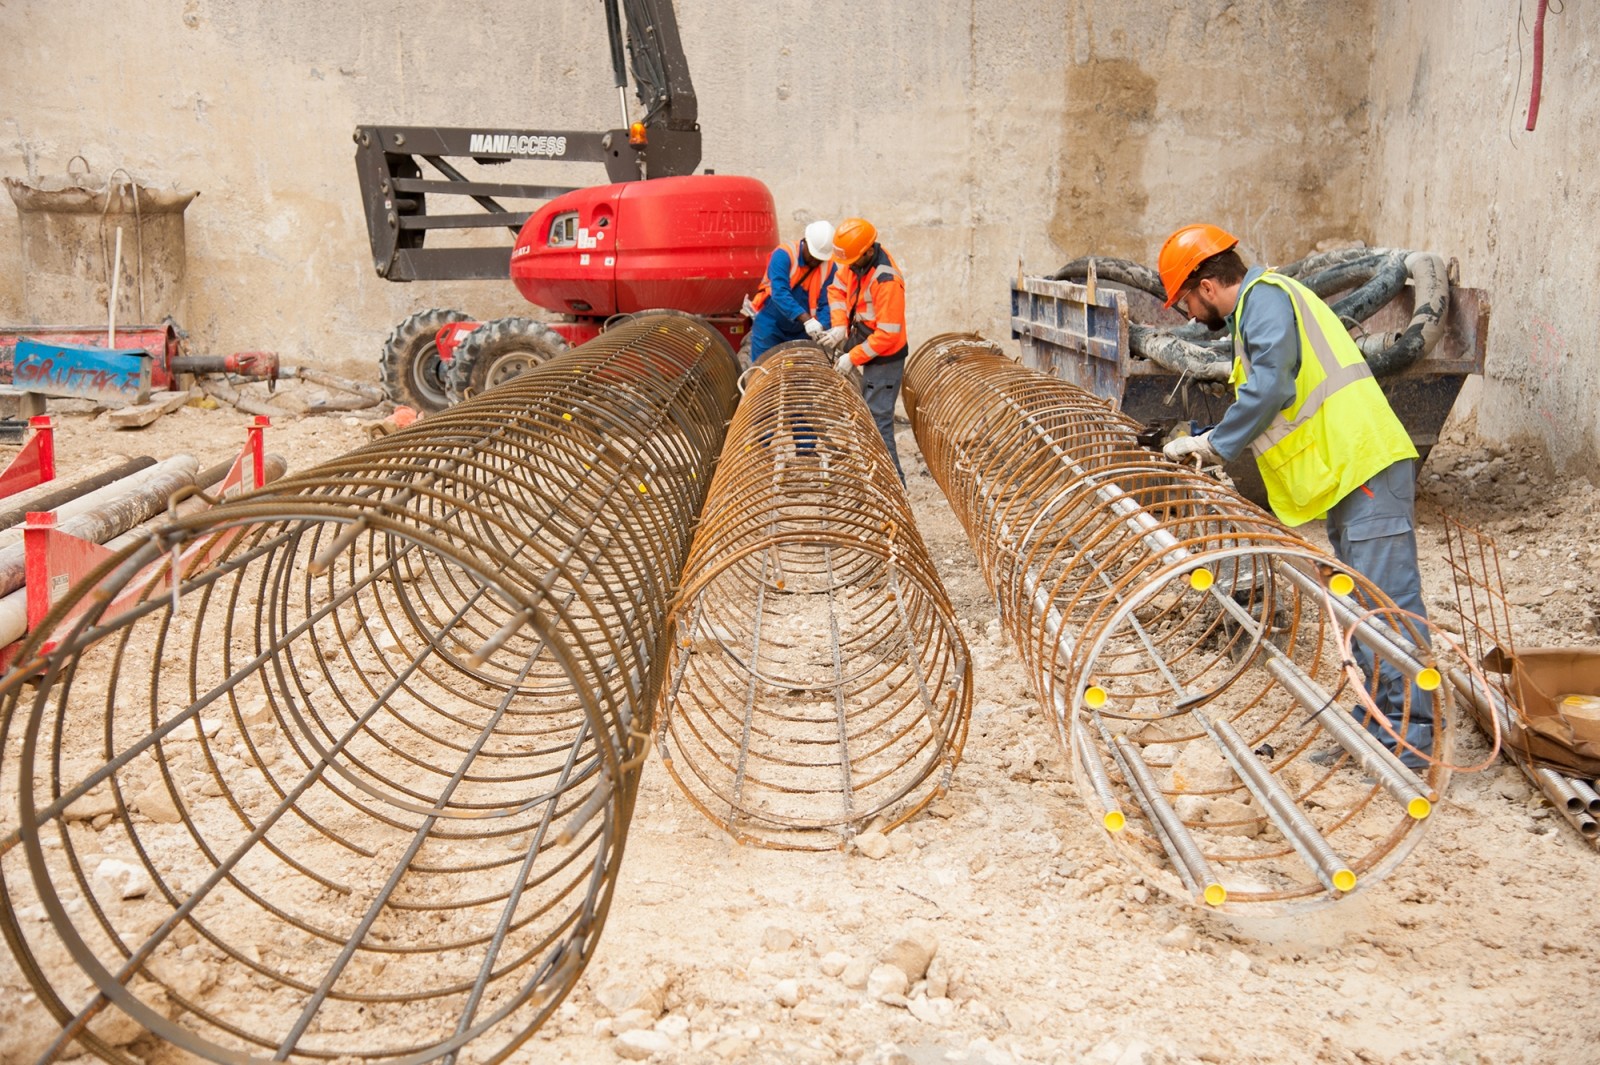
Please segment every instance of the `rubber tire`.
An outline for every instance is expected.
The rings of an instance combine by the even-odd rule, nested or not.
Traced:
[[[380,358],[380,379],[387,395],[394,403],[411,406],[420,412],[431,413],[444,409],[450,402],[448,382],[449,367],[440,360],[436,342],[437,331],[450,323],[470,320],[470,316],[458,310],[430,308],[418,312],[400,322],[388,336]]]
[[[450,375],[450,393],[453,403],[481,393],[506,382],[569,348],[567,340],[543,322],[519,317],[508,317],[485,322],[465,337],[456,349]]]

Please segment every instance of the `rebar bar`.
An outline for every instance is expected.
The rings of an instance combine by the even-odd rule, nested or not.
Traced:
[[[1407,768],[1350,712],[1363,682],[1345,646],[1357,640],[1420,687],[1437,688],[1441,671],[1424,626],[1400,614],[1375,587],[1214,480],[1139,446],[1139,425],[1082,389],[1017,365],[980,336],[951,334],[931,339],[909,359],[903,394],[923,456],[963,524],[999,606],[1001,619],[1030,670],[1039,703],[1053,721],[1085,802],[1119,851],[1172,893],[1231,908],[1290,910],[1331,900],[1393,868],[1419,839],[1424,821],[1446,783],[1453,697],[1449,689],[1434,690],[1435,762],[1421,775]],[[1413,712],[1408,684],[1401,733]]]
[[[971,680],[967,647],[886,449],[865,404],[820,348],[799,341],[773,349],[751,370],[694,540],[674,616],[668,692],[658,728],[662,760],[693,805],[740,841],[781,849],[839,848],[871,826],[885,832],[905,822],[946,790],[964,744],[970,714]]]
[[[1473,661],[1485,664],[1485,671],[1456,671],[1448,675],[1453,687],[1460,691],[1483,732],[1493,740],[1493,752],[1502,752],[1585,840],[1600,849],[1600,796],[1595,789],[1600,780],[1572,775],[1581,765],[1579,753],[1541,737],[1532,726],[1526,704],[1529,692],[1517,678],[1518,656],[1497,545],[1494,539],[1446,514],[1441,514],[1463,643]]]
[[[113,1062],[136,1062],[126,1048],[128,1021],[210,1061],[492,1062],[504,1059],[552,1013],[592,956],[611,901],[663,673],[667,611],[737,390],[734,354],[704,322],[656,315],[631,321],[487,394],[240,500],[159,527],[67,595],[23,651],[25,666],[0,683],[0,790],[16,798],[0,814],[0,928],[59,1031],[44,1060],[77,1054],[74,1041]]]

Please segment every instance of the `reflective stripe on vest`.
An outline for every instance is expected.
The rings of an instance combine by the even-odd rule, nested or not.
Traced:
[[[1364,357],[1351,364],[1340,364],[1327,337],[1311,308],[1295,285],[1274,285],[1287,293],[1297,312],[1298,325],[1305,336],[1315,357],[1322,380],[1310,390],[1292,420],[1281,410],[1264,431],[1250,445],[1252,452],[1259,457],[1284,440],[1319,411],[1330,396],[1357,381],[1373,376]],[[1241,335],[1235,327],[1235,357],[1248,375],[1249,365]],[[1302,349],[1301,358],[1307,357]]]
[[[869,277],[860,278],[857,282],[855,294],[856,301],[850,308],[848,321],[852,326],[858,319],[873,330],[882,329],[883,332],[892,334],[903,332],[902,326],[898,324],[878,325],[876,310],[872,294],[871,282],[884,282],[896,279],[898,275],[892,265],[886,263],[877,265]]]
[[[1271,507],[1280,520],[1291,527],[1324,516],[1333,505],[1394,462],[1417,457],[1417,451],[1359,351],[1336,316],[1293,279],[1266,272],[1240,292],[1234,323],[1235,362],[1229,379],[1236,391],[1246,383],[1250,369],[1240,326],[1242,305],[1253,285],[1262,280],[1291,297],[1300,364],[1295,377],[1295,399],[1289,408],[1276,412],[1265,430],[1251,444]]]

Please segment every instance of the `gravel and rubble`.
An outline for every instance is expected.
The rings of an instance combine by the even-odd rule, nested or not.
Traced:
[[[1158,891],[1116,861],[1080,800],[958,524],[903,428],[899,440],[914,510],[973,651],[977,680],[971,735],[949,793],[905,827],[841,853],[790,853],[740,847],[691,808],[658,765],[647,765],[620,881],[596,959],[556,1015],[512,1061],[849,1062],[895,1065],[1354,1063],[1481,1065],[1600,1061],[1600,1023],[1584,1005],[1600,958],[1591,902],[1600,859],[1506,763],[1456,780],[1418,848],[1396,872],[1338,904],[1296,919],[1213,915]],[[1519,645],[1600,646],[1600,490],[1583,477],[1554,478],[1532,451],[1481,444],[1469,424],[1450,427],[1421,473],[1420,539],[1428,607],[1447,629],[1456,606],[1438,516],[1440,510],[1496,539]],[[114,450],[163,456],[185,450],[210,463],[242,444],[247,418],[232,411],[184,408],[143,431],[114,434],[94,415],[63,416],[56,446],[64,469]],[[366,442],[369,420],[345,415],[281,419],[266,444],[298,470]],[[32,1060],[40,1039],[38,1008],[9,955],[0,956],[0,1065]],[[152,1065],[179,1061],[177,1052],[135,1038],[130,1049]],[[1464,720],[1458,746],[1464,762],[1482,758],[1486,741]],[[208,996],[249,995],[225,981],[204,986]]]

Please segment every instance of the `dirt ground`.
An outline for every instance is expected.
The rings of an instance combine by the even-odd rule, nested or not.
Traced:
[[[595,959],[571,997],[513,1061],[591,1061],[956,1063],[1086,1062],[1113,1065],[1220,1063],[1600,1063],[1600,1021],[1585,1007],[1600,960],[1592,902],[1600,857],[1506,764],[1454,780],[1420,845],[1398,869],[1335,905],[1301,918],[1222,917],[1157,892],[1117,861],[1071,782],[1015,652],[1002,641],[993,601],[959,525],[903,426],[899,441],[914,511],[974,651],[977,679],[971,734],[947,799],[894,834],[888,855],[787,853],[739,847],[686,803],[658,763],[647,766],[615,900]],[[1600,645],[1600,490],[1583,478],[1554,480],[1534,453],[1483,445],[1470,421],[1451,425],[1421,473],[1420,543],[1429,609],[1448,625],[1455,606],[1437,507],[1498,540],[1518,645]],[[116,432],[91,413],[62,415],[56,450],[64,472],[111,452],[219,460],[243,442],[245,415],[186,407],[144,430]],[[367,440],[364,416],[279,417],[266,443],[299,470]],[[18,1060],[29,993],[9,956],[0,967],[0,1064]],[[935,950],[925,978],[901,989],[872,972],[906,938]],[[1457,743],[1462,762],[1482,758],[1486,741],[1463,719]]]

